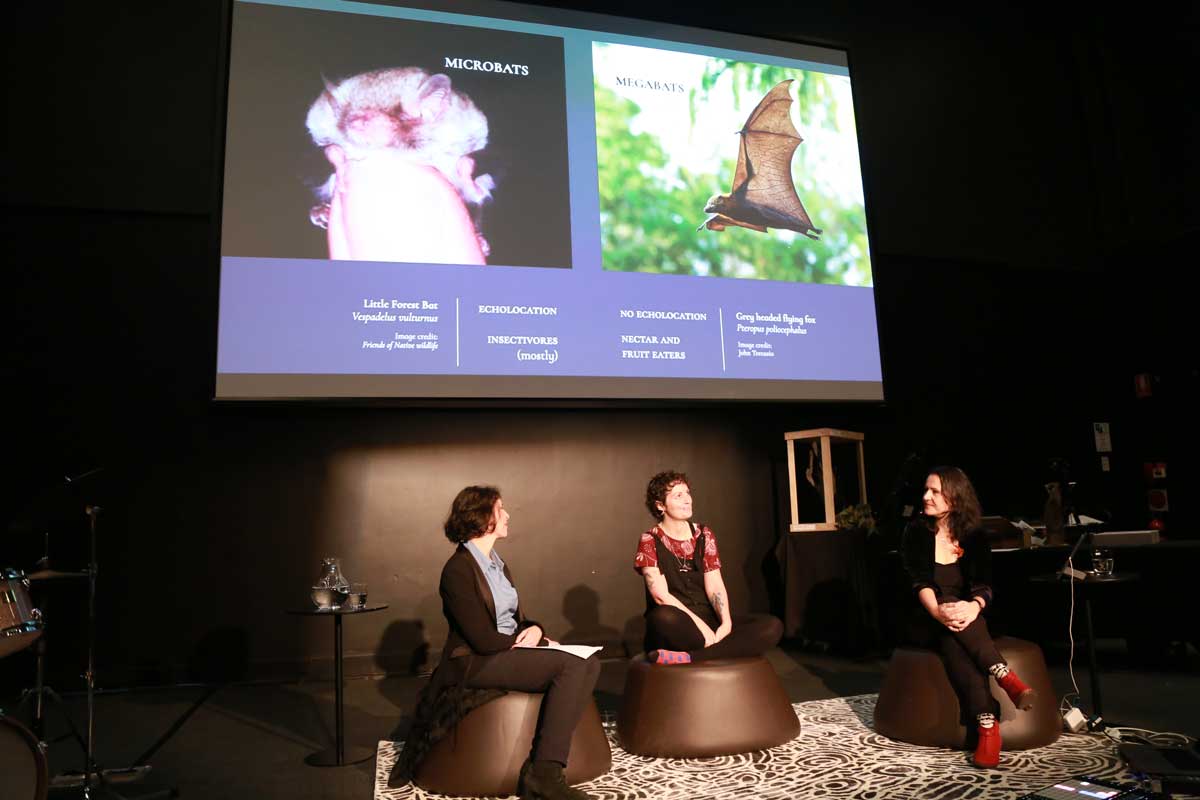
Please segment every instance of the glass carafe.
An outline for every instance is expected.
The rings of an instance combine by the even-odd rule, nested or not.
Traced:
[[[335,557],[327,557],[322,560],[321,572],[313,586],[312,599],[319,608],[326,609],[339,609],[349,596],[350,583],[342,574],[340,568],[340,559]]]

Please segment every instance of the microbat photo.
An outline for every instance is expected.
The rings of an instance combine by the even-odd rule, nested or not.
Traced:
[[[473,155],[487,147],[489,121],[466,94],[455,90],[447,74],[429,74],[416,66],[368,71],[327,86],[309,108],[305,124],[315,145],[323,150],[335,171],[316,191],[318,203],[309,211],[310,222],[327,231],[331,259],[485,264],[491,248],[481,231],[481,213],[496,183],[489,174],[476,175]],[[370,217],[365,224],[344,210],[349,192],[357,193],[361,203],[385,207],[368,211],[372,218],[383,217],[383,231],[375,230]],[[391,172],[395,180],[356,181],[349,177],[353,169]],[[425,189],[418,200],[415,191],[399,188],[406,184]]]
[[[234,4],[238,35],[257,44],[232,50],[221,249],[228,256],[406,263],[572,268],[564,56],[562,38],[416,20],[242,3]]]

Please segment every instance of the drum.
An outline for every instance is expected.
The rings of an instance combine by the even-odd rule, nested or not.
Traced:
[[[0,715],[0,796],[8,800],[43,800],[47,797],[48,777],[48,767],[43,744],[37,741],[30,731],[10,717]]]
[[[0,658],[30,646],[42,633],[43,626],[40,610],[33,608],[28,588],[30,583],[20,571],[6,568],[0,571]]]

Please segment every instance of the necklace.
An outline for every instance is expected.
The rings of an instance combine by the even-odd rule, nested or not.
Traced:
[[[664,541],[664,546],[676,562],[679,572],[684,573],[691,572],[693,569],[694,549],[692,557],[685,561],[681,559],[667,542]],[[663,533],[666,539],[672,539],[660,525],[659,528]],[[684,541],[682,540],[674,540],[677,541]]]
[[[936,559],[936,545],[940,544],[955,557],[955,561],[963,556],[964,552],[957,540],[948,533],[944,535],[939,531],[935,536],[935,561]]]

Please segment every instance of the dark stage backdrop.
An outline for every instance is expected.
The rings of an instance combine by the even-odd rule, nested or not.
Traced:
[[[497,482],[513,512],[513,537],[503,547],[527,606],[556,634],[619,642],[636,638],[643,593],[629,563],[637,536],[650,521],[640,504],[646,478],[659,468],[682,468],[694,477],[699,517],[717,531],[735,608],[780,611],[772,553],[783,533],[784,431],[830,425],[865,432],[870,499],[879,508],[906,453],[962,464],[975,479],[988,513],[1038,514],[1046,459],[1062,455],[1078,463],[1097,498],[1131,525],[1145,524],[1141,461],[1149,454],[1171,463],[1173,530],[1188,536],[1197,513],[1185,489],[1195,478],[1195,435],[1183,412],[1195,399],[1194,356],[1188,353],[1182,273],[1194,263],[1196,204],[1196,110],[1184,78],[1195,25],[1094,17],[1084,22],[996,7],[936,21],[890,7],[856,17],[827,2],[783,18],[754,2],[734,21],[714,3],[691,8],[683,22],[850,46],[877,269],[880,326],[888,403],[885,407],[798,405],[699,407],[353,407],[211,404],[217,279],[213,150],[222,29],[215,4],[198,1],[167,6],[18,5],[7,51],[9,105],[29,123],[6,126],[1,232],[8,247],[4,385],[9,407],[0,563],[30,569],[48,529],[56,568],[79,567],[85,545],[82,504],[100,502],[100,678],[103,685],[260,677],[327,671],[331,641],[327,625],[284,616],[283,609],[302,602],[322,556],[333,554],[392,611],[348,623],[350,671],[407,670],[444,636],[434,583],[449,548],[438,531],[450,497],[466,482]],[[56,689],[79,688],[82,587],[64,582],[47,599],[54,628],[51,670]],[[1090,423],[1113,422],[1113,472],[1105,477],[1090,462]],[[0,686],[19,687],[33,681],[27,651],[0,661]],[[45,493],[60,476],[106,467],[74,493]],[[1146,402],[1132,399],[1133,373],[1158,374],[1160,393]],[[667,19],[675,7],[656,0],[635,10]]]

